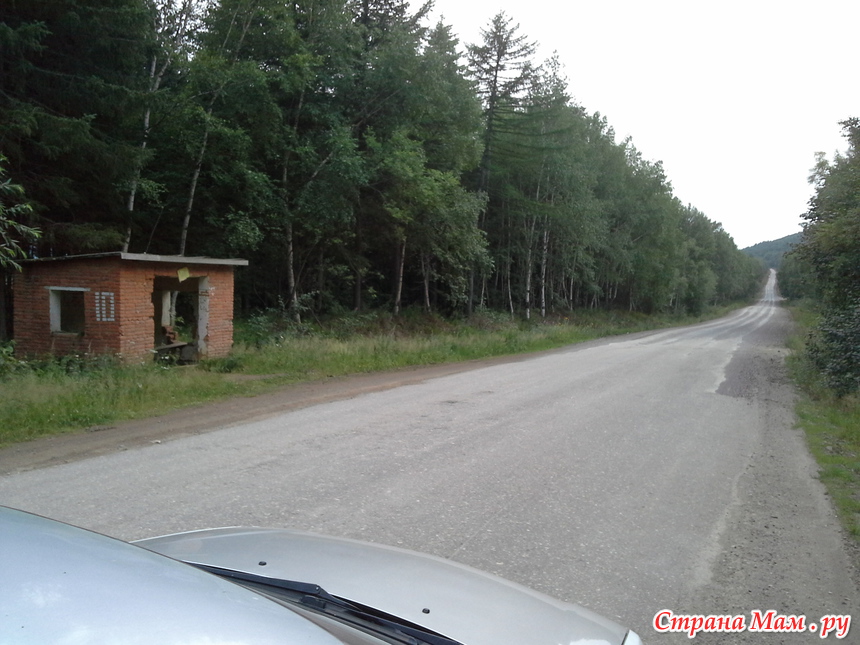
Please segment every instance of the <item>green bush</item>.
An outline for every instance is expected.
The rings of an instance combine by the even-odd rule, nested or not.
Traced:
[[[14,355],[14,341],[0,344],[0,379],[4,378],[27,369],[27,362],[17,359]]]
[[[828,384],[838,396],[844,396],[860,390],[860,298],[846,307],[825,309],[819,324],[810,336],[807,347],[811,361],[823,374]]]

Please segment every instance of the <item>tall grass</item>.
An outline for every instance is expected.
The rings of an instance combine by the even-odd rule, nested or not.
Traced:
[[[546,327],[526,329],[511,329],[481,332],[464,330],[459,333],[446,332],[423,336],[405,336],[390,334],[368,336],[358,335],[348,339],[323,336],[300,337],[259,347],[242,344],[234,348],[233,359],[245,374],[280,374],[295,380],[305,380],[323,377],[394,369],[418,365],[431,365],[536,351],[570,344],[597,337],[598,332],[570,326]]]
[[[165,369],[154,365],[127,366],[102,366],[78,372],[69,372],[59,369],[22,369],[0,380],[0,446],[31,439],[47,434],[57,434],[134,418],[153,415],[179,407],[236,393],[237,386],[218,374],[182,368]]]
[[[238,325],[237,342],[230,360],[231,370],[251,374],[281,374],[299,380],[391,369],[417,365],[429,365],[539,351],[602,337],[696,322],[704,318],[648,315],[624,312],[586,311],[550,320],[522,321],[498,312],[478,313],[468,320],[455,323],[431,316],[417,315],[413,312],[397,318],[386,314],[345,316],[324,324],[296,326],[291,320],[276,315],[268,321],[256,320],[253,325]],[[729,309],[711,311],[711,318],[721,315]]]

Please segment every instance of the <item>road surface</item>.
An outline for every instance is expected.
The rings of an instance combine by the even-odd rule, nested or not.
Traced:
[[[860,614],[852,561],[792,415],[793,391],[784,374],[784,340],[791,322],[778,305],[772,276],[762,301],[725,318],[700,325],[594,342],[503,364],[493,364],[351,396],[347,390],[320,403],[262,415],[246,423],[225,415],[223,428],[202,410],[210,431],[148,440],[48,467],[22,468],[22,449],[0,452],[0,503],[36,512],[129,540],[202,527],[234,525],[284,526],[396,545],[440,555],[510,578],[562,599],[579,602],[638,631],[647,643],[692,642],[683,634],[654,632],[652,618],[663,608],[678,614],[748,614],[755,609],[816,619],[827,614]],[[814,634],[744,634],[698,634],[695,643],[813,643],[821,640]],[[860,625],[842,642],[860,642]]]

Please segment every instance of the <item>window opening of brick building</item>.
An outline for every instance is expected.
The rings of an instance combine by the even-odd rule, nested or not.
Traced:
[[[85,329],[85,293],[90,289],[65,287],[49,287],[50,299],[50,320],[52,332],[67,333],[83,333]]]

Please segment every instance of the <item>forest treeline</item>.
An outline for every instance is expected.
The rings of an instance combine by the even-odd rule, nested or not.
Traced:
[[[489,308],[531,317],[583,306],[697,313],[710,304],[751,297],[761,282],[762,264],[740,252],[721,226],[676,198],[660,163],[646,160],[629,139],[618,142],[607,120],[575,103],[559,60],[535,61],[535,46],[504,13],[489,19],[480,42],[461,46],[449,24],[428,24],[430,4],[414,9],[400,0],[5,0],[0,6],[0,149],[10,181],[22,187],[29,205],[18,224],[39,228],[42,237],[19,243],[32,254],[42,256],[117,251],[248,258],[251,265],[238,274],[237,293],[242,310],[282,307],[294,314],[413,306],[444,313]]]
[[[759,259],[769,268],[780,270],[785,255],[791,251],[796,244],[800,243],[802,237],[802,233],[795,233],[776,240],[762,242],[743,249],[744,253]]]
[[[815,190],[807,211],[801,241],[784,258],[779,273],[780,290],[784,296],[795,299],[807,298],[816,303],[821,311],[821,319],[806,342],[808,356],[825,377],[827,384],[840,395],[860,392],[860,119],[853,117],[841,123],[848,146],[846,152],[837,154],[832,162],[818,152],[816,165],[810,177]]]

